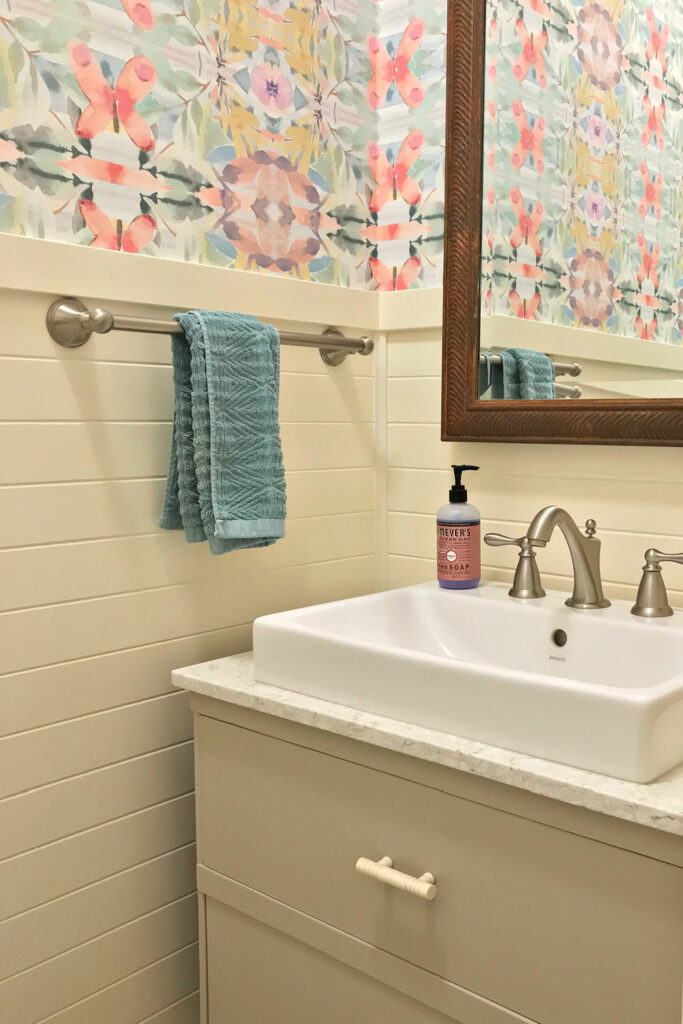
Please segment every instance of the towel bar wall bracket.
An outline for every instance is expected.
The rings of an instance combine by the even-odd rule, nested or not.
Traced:
[[[165,321],[142,317],[115,315],[109,311],[97,308],[91,310],[77,298],[62,298],[54,301],[49,308],[46,317],[46,324],[49,335],[59,345],[66,348],[77,348],[87,343],[93,333],[102,334],[115,330],[149,333],[176,334],[182,333],[182,327],[174,320]],[[367,337],[347,338],[338,329],[328,328],[320,335],[286,332],[280,332],[281,344],[308,347],[317,347],[324,362],[330,366],[340,365],[348,354],[370,355],[375,347],[373,341]]]

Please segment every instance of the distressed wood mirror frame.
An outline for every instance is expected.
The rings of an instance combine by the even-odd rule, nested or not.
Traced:
[[[442,405],[442,440],[545,443],[672,446],[683,446],[683,399],[647,399],[547,401],[504,401],[478,400],[480,308],[480,269],[483,156],[483,122],[486,0],[449,0],[447,51],[446,180]]]

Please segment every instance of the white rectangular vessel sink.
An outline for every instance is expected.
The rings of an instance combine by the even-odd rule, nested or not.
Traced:
[[[634,782],[649,782],[683,760],[683,613],[658,622],[631,616],[629,603],[618,601],[605,610],[579,611],[565,607],[566,594],[551,592],[542,600],[522,601],[509,598],[506,585],[486,582],[473,591],[443,592],[436,582],[262,617],[254,624],[254,663],[256,680],[384,716]]]

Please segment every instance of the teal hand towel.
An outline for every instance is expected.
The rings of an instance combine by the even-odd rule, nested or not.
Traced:
[[[275,329],[250,316],[217,312],[197,311],[175,315],[185,334],[173,335],[174,416],[170,462],[160,526],[168,530],[184,530],[189,543],[208,540],[212,553],[219,554],[241,548],[269,546],[285,534],[286,496],[278,417],[279,381],[279,337]]]
[[[555,398],[555,373],[552,360],[546,354],[524,349],[508,349],[500,352],[501,364],[492,366],[492,399],[518,399],[539,400]]]

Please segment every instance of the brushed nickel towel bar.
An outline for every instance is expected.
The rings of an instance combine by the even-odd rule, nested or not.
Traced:
[[[143,317],[113,314],[109,311],[98,308],[91,310],[76,298],[61,298],[52,303],[46,315],[47,330],[54,341],[63,347],[72,348],[80,347],[88,341],[93,333],[104,334],[114,330],[149,333],[172,334],[184,333],[181,325],[173,320],[160,320]],[[318,348],[322,359],[327,365],[334,366],[341,364],[348,354],[370,355],[375,347],[373,341],[366,337],[346,339],[338,329],[329,328],[320,335],[290,332],[280,332],[281,343],[287,345]]]
[[[569,399],[577,399],[582,397],[582,390],[580,386],[576,385],[555,384],[555,394],[556,398]]]
[[[582,373],[582,367],[579,363],[573,362],[555,362],[553,359],[553,365],[556,376],[565,375],[576,377]],[[501,365],[501,356],[498,354],[491,354],[488,359],[492,365]],[[480,362],[483,366],[486,360],[486,356],[482,354],[480,357]]]

